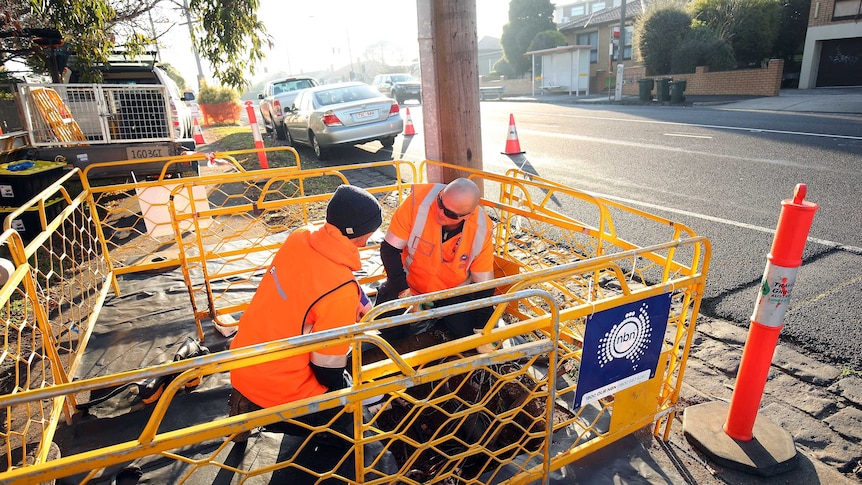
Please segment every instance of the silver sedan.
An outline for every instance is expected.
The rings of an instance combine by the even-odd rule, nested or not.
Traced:
[[[396,136],[402,132],[403,124],[398,103],[394,100],[383,96],[369,85],[357,82],[346,82],[319,86],[301,91],[291,108],[285,112],[284,121],[287,133],[287,144],[301,143],[312,147],[318,159],[324,160],[333,146],[359,144],[377,140],[386,148],[392,148]]]

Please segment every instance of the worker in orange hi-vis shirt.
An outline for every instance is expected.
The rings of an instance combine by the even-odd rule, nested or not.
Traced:
[[[230,347],[234,349],[351,325],[370,309],[370,302],[356,280],[353,272],[361,269],[359,250],[382,223],[382,208],[371,194],[355,186],[341,185],[334,193],[327,207],[325,225],[302,227],[293,231],[276,254],[238,325],[238,330]],[[278,360],[235,369],[230,372],[233,389],[230,398],[231,416],[319,395],[349,386],[345,376],[349,344],[344,344]],[[350,436],[353,429],[352,415],[336,408],[305,415],[295,419],[311,426],[325,425],[340,415],[329,427]],[[264,429],[296,435],[309,435],[308,428],[292,423],[277,423]],[[234,436],[234,442],[245,442],[249,437],[249,431]],[[349,447],[348,441],[335,439],[344,446]]]
[[[494,250],[491,238],[492,222],[479,205],[481,194],[475,183],[466,178],[459,178],[447,184],[415,184],[411,193],[395,212],[381,248],[381,258],[388,278],[378,289],[377,304],[399,298],[447,289],[492,279]],[[474,334],[474,329],[483,329],[493,311],[492,306],[444,317],[440,320],[454,339]],[[461,297],[455,297],[434,302],[439,306],[490,296],[493,289]],[[381,335],[388,340],[399,339],[412,330],[402,326],[384,330]]]

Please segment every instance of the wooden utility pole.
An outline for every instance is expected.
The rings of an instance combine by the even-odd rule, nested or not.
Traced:
[[[430,159],[475,169],[483,169],[480,111],[479,112],[478,48],[475,0],[417,0],[417,7],[423,110],[423,128],[426,156]],[[432,167],[427,175],[428,181],[446,183],[465,174],[457,170],[441,170]]]

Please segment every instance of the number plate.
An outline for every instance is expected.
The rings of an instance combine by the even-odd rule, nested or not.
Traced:
[[[126,148],[127,158],[129,160],[150,158],[167,157],[172,155],[170,147],[166,145],[153,145],[155,146],[129,147]]]
[[[377,111],[375,110],[366,110],[368,111],[357,112],[359,113],[354,113],[353,116],[354,120],[363,120],[376,117],[377,115]]]

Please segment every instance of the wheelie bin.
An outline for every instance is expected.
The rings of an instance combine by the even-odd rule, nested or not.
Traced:
[[[658,102],[663,102],[670,101],[669,85],[672,79],[670,78],[660,78],[656,80],[656,98]]]
[[[684,92],[686,87],[687,82],[686,79],[678,79],[671,82],[671,103],[683,103],[685,100]]]
[[[639,86],[639,100],[642,102],[650,102],[652,98],[651,94],[654,84],[654,80],[651,78],[647,78],[638,80]]]

